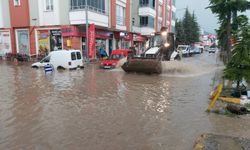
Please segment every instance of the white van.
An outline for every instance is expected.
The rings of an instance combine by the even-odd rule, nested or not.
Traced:
[[[39,62],[32,64],[32,67],[35,68],[43,67],[46,65],[52,65],[54,69],[59,69],[57,68],[66,69],[70,69],[83,68],[83,61],[82,56],[80,50],[57,50],[59,51],[54,51],[49,53],[49,55],[44,58]]]

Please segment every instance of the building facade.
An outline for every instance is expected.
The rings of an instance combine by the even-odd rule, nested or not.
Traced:
[[[158,32],[162,26],[168,26],[169,30],[174,29],[174,20],[172,16],[174,13],[175,8],[173,5],[175,0],[139,0],[137,1],[127,0],[47,0],[0,0],[0,55],[11,52],[12,53],[16,53],[25,54],[30,56],[45,55],[54,50],[67,49],[80,49],[86,54],[85,50],[86,44],[86,18],[88,18],[88,24],[95,24],[95,48],[97,52],[102,47],[104,47],[109,55],[114,49],[127,49],[134,45],[142,47],[145,42],[152,32]]]

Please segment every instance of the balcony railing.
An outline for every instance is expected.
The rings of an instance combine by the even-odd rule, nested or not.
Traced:
[[[149,4],[140,4],[140,7],[149,7],[153,9],[155,9],[155,7],[153,5]]]
[[[91,11],[96,12],[102,14],[104,14],[105,16],[106,12],[106,11],[102,9],[97,8],[92,6],[81,5],[73,6],[71,4],[70,10],[73,11],[77,10],[75,11],[80,10],[85,10],[86,7],[88,11]]]
[[[143,27],[147,27],[155,29],[154,28],[154,24],[140,24],[141,29]]]
[[[125,24],[125,18],[124,17],[116,16],[116,21],[118,26],[119,25],[124,26]]]

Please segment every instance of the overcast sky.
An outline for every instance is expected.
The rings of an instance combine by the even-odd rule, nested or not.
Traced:
[[[200,27],[204,29],[206,31],[214,33],[214,29],[218,29],[217,18],[210,10],[211,9],[205,9],[209,4],[209,0],[176,0],[176,9],[177,7],[176,14],[177,18],[179,19],[183,18],[183,17],[185,10],[184,8],[188,7],[191,13],[192,12],[194,11],[197,17]],[[245,14],[247,14],[249,19],[250,19],[250,11],[249,11]]]

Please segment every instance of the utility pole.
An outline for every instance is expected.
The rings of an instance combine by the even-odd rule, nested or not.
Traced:
[[[85,17],[86,21],[86,27],[85,42],[85,49],[87,54],[86,55],[87,63],[89,63],[88,47],[88,7],[87,0],[85,0],[85,13],[86,19]]]

